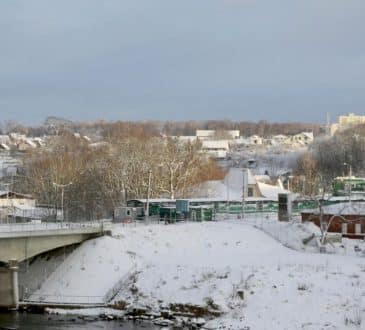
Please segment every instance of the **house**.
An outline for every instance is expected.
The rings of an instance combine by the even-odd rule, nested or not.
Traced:
[[[257,135],[252,135],[254,136],[249,137],[250,144],[253,145],[262,145],[263,143],[263,138]]]
[[[11,214],[13,214],[16,207],[21,207],[34,208],[35,206],[35,200],[31,196],[17,193],[10,191],[0,191],[0,223],[5,221],[8,222],[9,216]]]
[[[223,139],[238,139],[240,136],[240,131],[238,130],[224,130],[220,131],[216,130],[196,130],[196,138],[198,138],[200,140],[217,139],[217,134],[218,136],[221,132],[223,136]]]
[[[196,130],[196,137],[200,140],[204,140],[213,138],[215,134],[215,130]]]
[[[323,216],[322,221],[322,225],[328,226],[328,232],[337,233],[341,233],[343,237],[354,238],[365,238],[365,202],[346,202],[342,203],[334,204],[322,207]],[[308,210],[301,212],[302,221],[309,221],[314,223],[320,227],[321,225],[319,208],[312,210]]]
[[[289,191],[274,185],[258,181],[249,169],[235,168],[230,168],[228,172],[223,180],[213,180],[204,182],[192,188],[189,193],[190,197],[199,198],[213,198],[219,200],[240,201],[244,200],[257,199],[268,200],[277,202],[279,193],[289,193]]]
[[[56,210],[52,207],[40,207],[36,205],[36,200],[32,196],[24,194],[17,193],[12,191],[0,191],[0,223],[5,221],[18,222],[27,222],[35,220],[37,221],[62,219],[62,210]]]
[[[290,141],[301,145],[308,145],[312,143],[313,143],[314,139],[313,132],[302,132],[291,137]]]
[[[285,143],[285,142],[288,138],[288,136],[281,134],[277,135],[276,135],[271,138],[272,144],[281,144]]]
[[[171,136],[171,138],[178,141],[178,142],[185,143],[192,143],[197,141],[197,137],[195,136]]]
[[[34,144],[35,142],[36,147],[43,147],[45,146],[45,142],[42,138],[38,137],[34,138],[33,139]]]
[[[229,150],[229,144],[227,140],[203,140],[202,143],[202,150],[208,154],[212,157],[217,159],[221,159],[226,158],[227,154]]]
[[[25,206],[34,207],[36,203],[36,201],[32,196],[18,193],[10,191],[0,191],[0,208],[18,206]]]
[[[16,146],[19,151],[25,151],[30,149],[34,149],[37,148],[37,145],[32,141],[28,139],[25,140],[17,141]]]

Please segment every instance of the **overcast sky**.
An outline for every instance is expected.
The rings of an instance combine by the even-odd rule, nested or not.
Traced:
[[[64,0],[60,1],[38,0],[1,0],[0,8],[0,121],[15,120],[28,124],[39,124],[50,114],[74,120],[140,120],[151,119],[166,120],[213,119],[325,122],[326,111],[334,119],[340,113],[354,112],[360,114],[365,114],[365,0],[103,0]]]

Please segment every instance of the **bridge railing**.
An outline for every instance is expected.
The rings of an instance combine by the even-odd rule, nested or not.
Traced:
[[[90,221],[88,222],[53,222],[31,223],[14,223],[0,224],[0,233],[7,233],[16,232],[29,231],[52,230],[71,229],[92,228],[96,228],[103,229],[103,221]]]

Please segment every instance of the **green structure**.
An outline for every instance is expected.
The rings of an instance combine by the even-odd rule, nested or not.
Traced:
[[[209,198],[171,199],[148,199],[149,209],[149,216],[153,217],[167,223],[172,223],[178,221],[190,220],[197,221],[210,221],[215,219],[217,214],[227,214],[236,215],[268,213],[278,213],[278,201],[273,200],[266,198],[249,197],[244,200],[231,200],[227,201],[219,199]],[[307,199],[297,198],[292,203],[292,214],[299,214],[305,210],[318,208],[319,202],[318,198],[312,199]],[[358,179],[350,181],[355,184],[352,187],[352,200],[365,201],[365,193],[360,194],[364,186],[365,179]],[[138,208],[143,214],[136,217],[136,220],[145,218],[145,211],[147,208],[147,199],[134,199],[127,201],[127,208]],[[348,200],[348,195],[334,195],[322,201],[323,206],[344,202]],[[337,193],[339,194],[344,184],[337,183]]]
[[[350,195],[350,194],[355,196],[358,195],[364,195],[365,197],[365,178],[358,178],[353,176],[350,176],[346,177],[338,177],[334,179],[333,184],[333,195],[336,196],[346,196]]]
[[[190,219],[194,221],[210,221],[214,220],[214,212],[213,208],[205,206],[192,206],[194,207],[190,207]]]

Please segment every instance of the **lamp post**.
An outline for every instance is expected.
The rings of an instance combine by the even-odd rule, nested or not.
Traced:
[[[10,202],[9,195],[9,185],[10,187],[11,183],[2,183],[4,184],[2,185],[7,187],[6,192],[7,192],[6,207],[8,211],[7,212],[7,222],[9,222],[9,216],[8,212],[11,210],[9,200]],[[13,212],[13,220],[14,218],[14,209],[12,210]]]
[[[53,185],[57,188],[61,188],[61,201],[62,219],[62,224],[64,221],[64,189],[69,186],[73,184],[72,180],[71,182],[70,182],[66,184],[60,184],[53,182]],[[57,217],[57,210],[56,212],[56,219]]]

